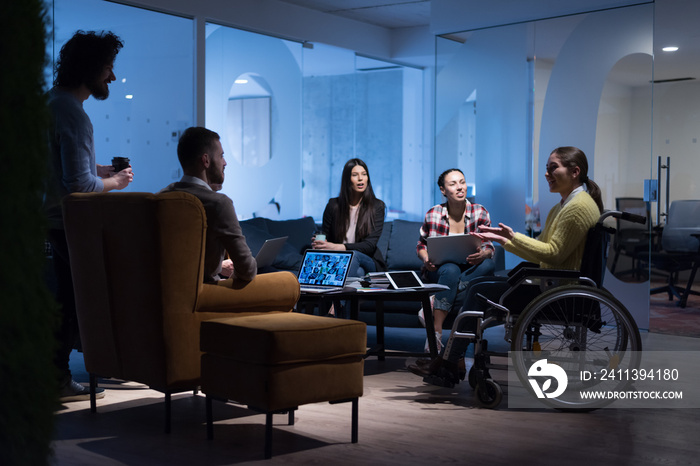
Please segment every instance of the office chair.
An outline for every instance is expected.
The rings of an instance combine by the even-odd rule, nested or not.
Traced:
[[[614,237],[613,245],[614,253],[613,260],[611,265],[610,272],[617,277],[632,273],[636,279],[640,274],[640,264],[638,257],[645,253],[649,250],[650,238],[649,230],[650,220],[650,205],[641,198],[627,197],[616,198],[616,210],[632,213],[647,218],[647,223],[643,225],[616,218],[617,226],[617,231]],[[632,264],[630,269],[615,272],[620,255],[627,256],[632,259]]]
[[[647,260],[641,253],[638,257],[642,263],[647,262],[655,269],[663,271],[668,274],[667,283],[663,286],[651,289],[650,294],[667,292],[671,302],[675,297],[679,299],[678,305],[682,308],[686,306],[689,295],[700,295],[700,293],[691,289],[700,261],[700,200],[672,201],[666,223],[662,231],[660,251],[652,252]],[[678,286],[679,273],[690,270],[690,274],[685,288]]]

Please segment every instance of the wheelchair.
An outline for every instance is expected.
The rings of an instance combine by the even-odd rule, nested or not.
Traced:
[[[639,331],[633,318],[624,305],[602,286],[607,259],[609,237],[616,229],[603,224],[606,218],[613,217],[640,223],[646,223],[646,217],[619,211],[605,211],[587,235],[584,253],[580,271],[543,269],[532,263],[521,263],[506,276],[494,281],[500,294],[499,300],[476,293],[485,310],[467,310],[456,317],[443,356],[447,360],[455,339],[464,339],[474,343],[474,363],[468,374],[468,382],[474,390],[477,403],[486,408],[496,408],[502,400],[503,390],[490,374],[491,369],[507,370],[509,365],[491,363],[491,357],[510,357],[510,368],[527,392],[546,405],[560,410],[589,411],[604,406],[614,400],[581,399],[580,390],[619,390],[625,388],[627,382],[608,375],[638,368],[642,345]],[[568,387],[562,394],[551,392],[557,396],[543,396],[543,392],[533,382],[543,360],[562,374],[566,374],[566,386],[562,382],[544,379],[543,388]],[[493,352],[488,350],[488,342],[484,337],[484,330],[499,325],[504,325],[505,340],[510,343],[510,352]],[[482,278],[481,283],[494,279]]]

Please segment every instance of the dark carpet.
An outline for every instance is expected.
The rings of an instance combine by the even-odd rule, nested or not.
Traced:
[[[678,305],[678,300],[669,301],[667,294],[657,294],[651,296],[650,303],[650,316],[649,331],[653,333],[700,338],[700,296],[690,296],[686,307],[681,309]]]

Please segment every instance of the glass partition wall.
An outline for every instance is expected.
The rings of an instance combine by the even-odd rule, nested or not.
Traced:
[[[225,180],[222,191],[234,200],[239,218],[261,216],[274,219],[296,217],[301,209],[301,167],[299,163],[301,155],[301,61],[302,47],[300,43],[208,23],[206,27],[206,126],[220,135],[227,163]]]
[[[423,140],[424,116],[423,70],[358,56],[352,51],[324,45],[297,42],[211,23],[205,24],[205,96],[196,96],[194,84],[195,42],[194,20],[102,0],[46,0],[53,24],[53,36],[48,45],[48,53],[53,59],[46,70],[47,88],[52,84],[51,70],[61,46],[78,30],[112,30],[126,42],[115,63],[116,81],[110,86],[112,94],[106,101],[87,100],[84,107],[93,121],[98,163],[108,164],[113,156],[129,156],[136,176],[127,190],[156,192],[182,176],[175,150],[181,131],[195,124],[195,100],[204,106],[205,125],[220,134],[228,165],[222,190],[234,200],[240,218],[259,216],[282,219],[311,216],[320,221],[328,198],[338,196],[343,165],[349,158],[361,157],[369,166],[375,193],[387,204],[389,218],[418,218],[423,214],[427,190],[422,174],[430,171],[432,163]]]
[[[589,158],[589,174],[601,187],[606,208],[614,209],[616,197],[643,197],[643,181],[652,177],[652,156],[653,4],[636,6],[443,35],[436,39],[435,118],[435,173],[454,166],[462,167],[468,182],[475,183],[475,199],[489,210],[493,223],[502,222],[521,232],[535,236],[543,226],[548,211],[561,198],[549,192],[544,175],[547,157],[555,147],[572,145],[581,148]],[[649,282],[626,282],[607,272],[605,286],[624,302],[642,328],[649,328]],[[507,266],[512,267],[521,260],[508,254]]]
[[[209,127],[221,134],[229,166],[223,191],[235,200],[238,214],[242,217],[290,218],[302,215],[314,217],[319,223],[328,198],[338,196],[343,165],[351,158],[362,158],[368,165],[375,194],[387,204],[390,217],[409,217],[421,210],[420,189],[404,190],[404,186],[420,185],[422,164],[429,165],[422,153],[422,70],[358,56],[351,51],[322,44],[300,43],[208,23],[206,45],[206,120]]]
[[[322,44],[314,44],[303,49],[303,131],[302,135],[303,167],[303,214],[320,218],[329,198],[338,196],[344,164],[351,158],[360,158],[367,164],[375,195],[386,203],[388,219],[397,218],[415,219],[422,215],[424,197],[421,183],[426,167],[430,167],[429,157],[424,157],[423,130],[423,70],[361,56],[350,51]]]
[[[116,80],[110,86],[110,97],[101,102],[89,97],[84,103],[84,109],[91,119],[93,126],[97,163],[109,165],[113,156],[129,157],[134,170],[134,180],[124,191],[156,192],[182,176],[176,153],[177,142],[182,131],[194,123],[194,69],[193,20],[98,0],[47,0],[46,5],[52,24],[47,50],[49,60],[45,74],[47,89],[53,84],[52,71],[60,49],[77,30],[90,31],[112,31],[123,40],[124,46],[117,56],[114,69]]]

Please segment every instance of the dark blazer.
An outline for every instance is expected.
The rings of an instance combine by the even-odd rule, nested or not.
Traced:
[[[202,203],[206,212],[207,222],[204,269],[204,283],[210,283],[215,282],[221,269],[221,263],[224,258],[224,252],[228,252],[229,256],[233,263],[234,273],[233,277],[248,281],[253,279],[257,273],[257,264],[247,244],[236,215],[232,200],[224,194],[218,193],[199,185],[180,181],[172,184],[165,188],[160,192],[177,191],[183,191],[195,195]]]
[[[376,265],[378,271],[383,271],[387,270],[386,264],[381,252],[377,247],[377,243],[382,233],[385,215],[386,207],[382,200],[377,199],[373,214],[374,229],[364,238],[356,238],[356,243],[345,243],[346,249],[361,252],[372,258]],[[345,236],[346,232],[339,230],[338,220],[339,216],[339,209],[338,198],[331,198],[328,203],[323,213],[322,230],[327,236],[328,241],[342,243]]]

